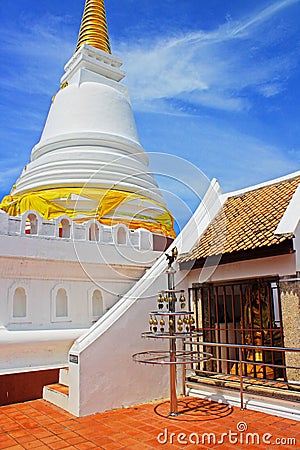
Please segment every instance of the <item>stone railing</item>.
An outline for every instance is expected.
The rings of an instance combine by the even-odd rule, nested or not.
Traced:
[[[148,230],[141,228],[137,230],[132,230],[122,224],[118,224],[113,227],[104,225],[95,220],[90,220],[82,224],[76,223],[67,216],[61,216],[52,220],[46,220],[39,215],[36,211],[31,210],[19,216],[10,216],[0,210],[0,235],[21,236],[32,238],[36,238],[59,239],[76,241],[97,242],[104,244],[110,244],[133,247],[142,250],[154,250],[154,235]],[[165,238],[161,235],[160,238]]]

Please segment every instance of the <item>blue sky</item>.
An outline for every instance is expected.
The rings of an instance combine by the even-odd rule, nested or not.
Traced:
[[[106,5],[112,53],[122,58],[127,75],[124,82],[130,89],[132,102],[142,145],[150,153],[163,152],[185,159],[201,169],[209,179],[216,177],[225,191],[241,188],[298,170],[300,158],[300,88],[300,0],[250,0],[206,0],[106,0]],[[84,0],[1,0],[0,15],[3,27],[0,51],[0,158],[1,162],[0,183],[0,195],[7,194],[24,165],[28,162],[32,147],[38,142],[53,94],[57,91],[65,62],[72,56],[76,42]],[[186,191],[183,195],[193,210],[197,202]],[[179,163],[177,168],[179,172],[185,169]]]

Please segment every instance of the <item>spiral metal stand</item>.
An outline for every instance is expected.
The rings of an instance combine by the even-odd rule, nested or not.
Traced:
[[[191,338],[199,335],[195,330],[195,322],[192,311],[186,310],[186,301],[184,291],[175,289],[175,269],[171,266],[177,257],[177,250],[175,246],[172,251],[172,255],[166,255],[169,263],[167,272],[168,289],[160,292],[157,299],[158,305],[158,310],[149,313],[150,317],[149,321],[150,331],[142,333],[142,337],[156,339],[169,339],[169,350],[156,350],[137,353],[132,356],[134,361],[145,364],[162,365],[168,365],[170,372],[170,416],[178,416],[178,405],[176,387],[177,382],[176,371],[177,365],[187,365],[201,362],[209,359],[213,356],[208,353],[196,351],[181,350],[177,350],[177,340],[181,339],[183,343],[186,338]]]

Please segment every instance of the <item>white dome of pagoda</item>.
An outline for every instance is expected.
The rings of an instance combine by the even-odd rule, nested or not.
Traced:
[[[130,140],[134,144],[139,144],[137,132],[132,110],[126,89],[120,84],[113,87],[103,83],[102,80],[96,81],[80,80],[79,83],[72,83],[66,88],[58,92],[51,107],[48,117],[41,139],[39,146],[49,139],[53,140],[62,135],[69,134],[80,134],[83,132],[93,132],[106,134],[112,136],[121,137]]]

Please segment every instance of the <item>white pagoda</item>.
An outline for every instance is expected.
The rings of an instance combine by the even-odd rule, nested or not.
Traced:
[[[173,222],[157,184],[148,168],[148,158],[139,141],[129,96],[128,89],[119,82],[126,76],[120,69],[122,64],[121,60],[111,55],[107,27],[104,0],[86,0],[83,17],[75,53],[65,67],[65,73],[61,80],[60,90],[54,97],[40,141],[32,150],[30,163],[26,166],[13,188],[10,195],[4,198],[0,207],[11,216],[19,215],[29,210],[35,210],[45,219],[52,219],[64,214],[80,223],[92,218],[103,224],[112,225],[123,223],[131,229],[141,228],[170,237],[174,237]]]

